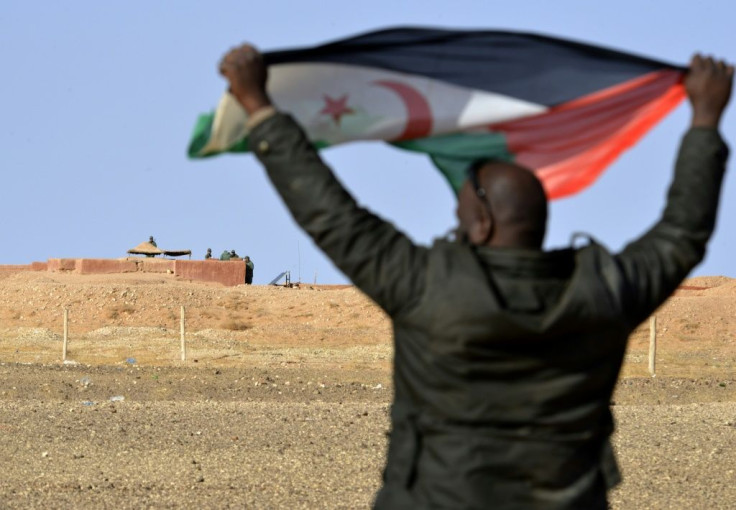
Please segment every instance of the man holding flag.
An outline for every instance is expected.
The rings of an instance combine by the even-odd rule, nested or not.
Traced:
[[[719,120],[730,98],[733,66],[695,55],[684,84],[693,109],[692,124],[682,143],[664,213],[651,230],[615,255],[591,239],[586,246],[546,252],[541,249],[546,225],[546,195],[535,174],[513,163],[487,160],[474,164],[458,195],[458,241],[438,241],[430,247],[418,246],[389,223],[359,207],[330,172],[296,121],[275,109],[266,91],[267,69],[259,52],[249,45],[231,50],[220,63],[220,71],[228,80],[231,94],[248,113],[249,143],[296,220],[347,276],[392,317],[395,338],[395,398],[391,414],[392,428],[383,486],[375,501],[375,508],[479,508],[606,509],[606,493],[619,479],[609,440],[614,427],[609,405],[630,332],[662,303],[702,258],[714,226],[722,177],[728,152],[718,133]]]

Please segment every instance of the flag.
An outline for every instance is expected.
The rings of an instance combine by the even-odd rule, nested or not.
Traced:
[[[264,53],[269,70],[268,91],[277,109],[293,114],[317,149],[357,140],[383,140],[400,148],[427,154],[456,192],[463,183],[468,166],[480,158],[513,161],[536,172],[551,199],[572,195],[590,185],[620,154],[635,143],[685,97],[682,67],[627,53],[543,35],[502,31],[465,31],[416,28],[397,28],[373,32],[315,47]],[[226,152],[248,152],[247,115],[234,98],[226,93],[213,113],[199,116],[188,150],[190,158],[203,158]]]

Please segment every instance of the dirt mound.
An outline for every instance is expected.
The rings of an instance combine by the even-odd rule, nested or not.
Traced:
[[[736,282],[736,279],[731,278],[723,276],[701,276],[687,279],[683,285],[688,286],[697,286],[709,288],[714,288]]]
[[[49,351],[49,343],[60,342],[63,330],[62,315],[65,308],[69,310],[69,348],[73,358],[86,363],[117,363],[131,357],[144,364],[172,365],[180,361],[181,306],[185,311],[185,330],[189,354],[201,361],[231,365],[252,360],[279,362],[277,350],[284,350],[279,357],[293,361],[333,358],[336,363],[345,363],[351,357],[337,352],[355,349],[356,362],[379,360],[388,371],[391,348],[391,325],[385,314],[363,294],[351,286],[306,285],[295,288],[268,286],[245,286],[229,287],[185,281],[166,274],[145,274],[85,275],[21,271],[7,273],[0,281],[0,320],[3,327],[0,337],[14,341],[0,343],[0,356],[9,361],[30,362],[54,362],[59,360],[60,346]],[[687,280],[676,294],[657,310],[657,373],[663,375],[690,377],[733,377],[736,363],[736,280],[724,277],[698,277]],[[650,323],[644,322],[632,336],[623,372],[625,376],[647,376]],[[329,356],[310,354],[310,349],[324,350]]]
[[[63,311],[67,308],[69,316],[69,347],[76,358],[93,364],[92,352],[100,356],[99,363],[135,356],[139,362],[168,364],[180,359],[176,351],[179,344],[182,306],[184,308],[185,330],[191,350],[202,349],[216,357],[220,348],[232,357],[233,349],[245,351],[254,345],[282,348],[312,346],[323,348],[342,348],[376,345],[390,345],[390,324],[384,313],[353,286],[308,286],[289,288],[270,286],[249,286],[225,287],[181,280],[172,275],[143,273],[104,275],[85,275],[23,271],[10,274],[0,281],[0,320],[4,328],[1,337],[15,340],[6,347],[11,352],[10,361],[54,361],[59,357],[60,348],[46,354],[42,341],[60,340],[63,330]],[[149,348],[158,342],[161,349]],[[0,344],[0,357],[5,348]]]
[[[717,286],[711,288],[707,290],[707,295],[712,296],[721,296],[725,297],[736,298],[736,279],[730,279],[724,282]]]

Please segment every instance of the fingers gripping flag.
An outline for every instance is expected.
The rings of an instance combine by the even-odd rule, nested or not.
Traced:
[[[550,198],[559,198],[578,192],[592,183],[620,154],[638,140],[685,97],[682,81],[685,70],[674,65],[603,48],[540,35],[497,31],[459,31],[415,28],[399,28],[374,32],[316,47],[265,53],[264,58],[269,67],[268,91],[278,109],[292,114],[305,129],[309,138],[318,149],[356,140],[383,140],[397,147],[427,154],[456,192],[460,188],[469,165],[477,159],[491,158],[514,161],[537,172]],[[226,152],[248,152],[247,115],[234,98],[226,93],[213,113],[199,116],[189,147],[190,158],[203,158]]]

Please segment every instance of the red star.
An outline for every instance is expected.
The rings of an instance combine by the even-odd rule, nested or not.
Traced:
[[[340,124],[341,117],[346,114],[351,114],[355,113],[353,109],[350,108],[346,105],[348,98],[347,94],[337,99],[334,99],[326,95],[324,96],[325,102],[325,107],[320,112],[320,114],[326,114],[332,117],[336,124]]]

